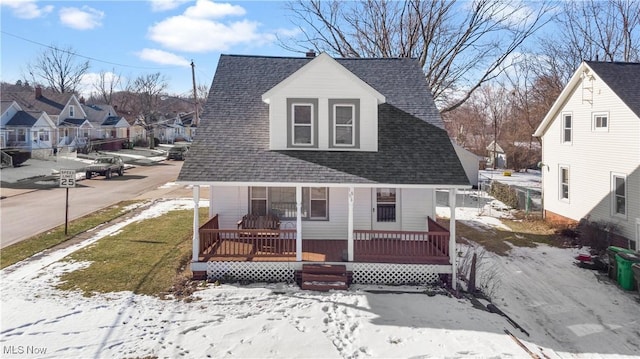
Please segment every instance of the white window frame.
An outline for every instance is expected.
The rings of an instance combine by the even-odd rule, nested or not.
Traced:
[[[559,165],[558,180],[558,186],[559,190],[558,197],[560,201],[569,202],[570,200],[570,167],[566,165]],[[563,178],[563,170],[566,170],[567,176],[565,184]],[[564,185],[567,189],[566,193],[568,194],[564,198]]]
[[[333,135],[333,146],[338,147],[355,147],[355,133],[356,131],[355,124],[357,120],[356,117],[356,107],[354,104],[344,103],[337,103],[332,105],[332,109],[334,122]],[[347,107],[351,108],[351,124],[337,124],[337,107]],[[347,127],[351,128],[351,142],[347,144],[341,144],[337,143],[337,139],[338,127]]]
[[[302,219],[306,221],[325,221],[329,220],[329,187],[313,187],[316,188],[325,188],[325,198],[312,198],[311,194],[312,192],[310,187],[303,187]],[[249,212],[252,213],[252,202],[255,200],[262,200],[267,202],[265,207],[268,214],[272,210],[271,199],[271,189],[280,187],[259,187],[262,188],[266,188],[266,198],[260,197],[256,197],[253,195],[255,187],[249,187]],[[311,201],[325,201],[325,210],[326,216],[322,217],[311,217]],[[295,219],[295,215],[294,217],[283,217],[282,220],[287,220],[287,221]],[[295,187],[291,187],[291,190],[295,191]],[[283,188],[289,188],[288,186]]]
[[[626,219],[628,211],[628,186],[627,175],[621,173],[611,172],[611,215],[614,217],[622,218]],[[617,209],[617,204],[619,196],[617,192],[616,179],[622,179],[624,183],[624,193],[622,197],[624,201],[624,213],[619,213]]]
[[[69,108],[69,117],[73,117],[72,118],[75,116],[75,107],[72,105],[70,105]]]
[[[291,141],[294,146],[307,146],[311,147],[315,146],[314,139],[315,134],[314,131],[315,123],[316,119],[314,117],[314,103],[309,103],[295,102],[291,104],[291,137],[292,135]],[[310,108],[310,124],[296,124],[295,113],[295,109],[297,106]],[[304,143],[296,142],[296,136],[295,131],[296,127],[310,127],[310,143]]]
[[[592,114],[592,127],[593,131],[600,132],[608,132],[609,128],[609,113],[607,112],[596,112]],[[599,127],[598,125],[598,119],[603,118],[604,118],[606,126],[602,126],[602,124],[601,123]]]
[[[573,136],[573,117],[572,113],[562,113],[562,143],[569,144],[573,143],[572,142]],[[569,126],[567,126],[567,119],[568,117],[570,121]],[[569,140],[567,140],[567,131],[569,131]]]

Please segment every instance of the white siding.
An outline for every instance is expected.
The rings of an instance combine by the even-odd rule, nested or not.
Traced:
[[[286,98],[309,98],[318,99],[318,150],[329,150],[329,99],[360,99],[360,145],[358,150],[365,151],[377,151],[378,105],[376,97],[364,89],[357,79],[345,75],[344,71],[335,66],[341,66],[332,60],[316,62],[308,70],[296,75],[295,81],[291,81],[280,90],[272,94],[269,100],[270,134],[270,149],[275,150],[287,149],[287,111]]]
[[[593,85],[593,96],[588,92],[584,94],[587,99],[592,97],[592,101],[583,101],[583,93],[582,84],[578,84],[543,135],[543,185],[545,210],[576,220],[586,217],[593,221],[601,221],[615,224],[626,238],[635,238],[635,220],[640,217],[640,120],[613,92],[606,84],[596,76]],[[627,219],[612,216],[611,203],[611,176],[613,172],[627,174]],[[569,202],[559,200],[559,165],[569,165]],[[572,112],[573,118],[572,143],[562,143],[562,113]],[[609,126],[608,131],[594,131],[592,125],[592,114],[607,111]]]
[[[402,189],[401,194],[401,230],[408,231],[427,231],[427,217],[435,218],[433,204],[434,203],[433,199],[434,191],[431,189]]]
[[[219,224],[221,229],[237,229],[237,223],[244,215],[248,213],[248,187],[211,187],[210,192],[211,200],[210,204],[213,213],[219,215]]]

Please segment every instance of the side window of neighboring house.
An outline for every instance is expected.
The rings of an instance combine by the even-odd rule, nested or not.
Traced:
[[[75,115],[75,108],[72,104],[70,107],[69,105],[69,115],[70,117],[74,117]]]
[[[338,99],[330,99],[329,102],[329,147],[338,147],[359,148],[359,124],[360,104],[359,99],[350,99],[346,100]]]
[[[49,131],[43,130],[39,132],[39,140],[42,141],[49,141],[50,139],[49,135]]]
[[[566,113],[562,115],[563,119],[563,135],[562,139],[563,143],[571,143],[572,141],[572,114],[570,113]]]
[[[25,142],[26,140],[26,130],[22,128],[18,128],[16,134],[16,140],[19,142]]]
[[[569,199],[569,167],[567,166],[560,166],[559,169],[559,198],[562,200],[568,201]]]
[[[608,131],[608,113],[594,113],[593,116],[593,130],[596,131]]]
[[[627,213],[626,200],[626,175],[622,174],[612,173],[612,187],[611,191],[612,197],[612,214],[615,216],[621,216],[626,218]]]
[[[287,133],[287,143],[289,148],[318,148],[318,99],[287,99],[287,122],[288,126]]]

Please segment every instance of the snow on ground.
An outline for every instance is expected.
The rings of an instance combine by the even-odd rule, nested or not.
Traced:
[[[494,180],[506,184],[540,191],[542,185],[541,180],[541,171],[528,169],[521,172],[508,170],[509,171],[501,170],[490,170],[483,170],[479,171],[479,175],[480,181],[489,181]],[[510,175],[504,176],[505,172],[509,172]]]
[[[474,308],[468,299],[458,299],[441,294],[429,296],[418,287],[391,288],[404,290],[408,293],[365,291],[375,287],[357,286],[348,291],[321,293],[300,290],[297,286],[288,284],[210,285],[193,295],[199,298],[189,303],[178,300],[165,300],[122,292],[83,297],[80,293],[60,291],[54,288],[62,273],[85,267],[89,263],[72,263],[58,261],[72,251],[74,247],[41,256],[1,271],[2,286],[0,339],[3,358],[125,358],[152,356],[163,358],[254,358],[275,357],[298,358],[386,358],[433,357],[530,358],[530,354],[505,333],[506,329],[522,340],[523,344],[535,354],[552,358],[633,357],[640,353],[640,305],[635,294],[625,292],[593,272],[572,265],[578,249],[561,249],[542,246],[535,248],[514,248],[508,258],[486,254],[487,266],[495,271],[500,283],[495,292],[494,303],[528,332],[529,336],[515,328],[504,317]],[[164,201],[128,221],[131,224],[175,207],[188,208],[192,201]],[[105,228],[88,240],[89,244],[120,229]],[[459,209],[459,219],[469,210]]]

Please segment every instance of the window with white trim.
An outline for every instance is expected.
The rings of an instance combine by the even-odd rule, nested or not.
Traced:
[[[26,140],[26,130],[23,128],[18,128],[16,134],[16,140],[19,142],[25,142]]]
[[[292,187],[250,187],[250,205],[249,212],[252,214],[261,215],[272,214],[277,215],[280,219],[289,220],[295,219],[297,215],[296,196],[296,188]],[[307,220],[328,220],[328,188],[324,187],[304,187],[302,190],[302,219]]]
[[[608,131],[608,113],[594,113],[593,116],[593,130],[596,131]]]
[[[287,122],[288,124],[287,137],[288,148],[318,148],[318,99],[295,99],[291,98],[287,100]]]
[[[612,214],[615,216],[621,216],[626,218],[627,212],[627,203],[626,198],[627,194],[626,187],[626,175],[613,173],[612,176],[612,188],[611,192],[612,196]]]
[[[333,106],[333,115],[335,120],[334,125],[334,140],[333,144],[336,146],[352,146],[354,143],[354,136],[355,106],[347,104],[337,104]]]
[[[567,166],[560,166],[559,169],[559,198],[562,200],[568,201],[569,199],[569,167]]]
[[[75,107],[72,105],[70,105],[69,108],[69,117],[74,117],[75,115]]]
[[[572,114],[570,113],[566,113],[562,115],[563,119],[563,135],[562,139],[563,143],[571,143],[572,141]]]

